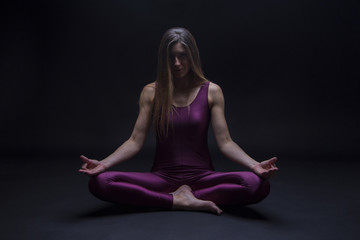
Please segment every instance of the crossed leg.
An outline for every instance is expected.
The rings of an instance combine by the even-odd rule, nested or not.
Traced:
[[[183,185],[179,187],[152,173],[126,172],[105,172],[91,178],[89,184],[89,189],[91,193],[100,199],[122,205],[127,205],[143,207],[156,207],[168,209],[175,209],[199,211],[208,211],[219,215],[223,212],[212,202],[198,199],[194,196],[190,187],[186,185]]]
[[[105,172],[91,178],[89,184],[89,189],[91,193],[100,199],[122,205],[127,205],[143,207],[157,207],[171,209],[173,204],[173,197],[169,192],[173,191],[176,189],[164,179],[152,173],[128,172],[122,172],[108,171],[110,172]]]
[[[257,203],[261,201],[269,194],[270,188],[269,182],[259,177],[255,174],[251,172],[214,172],[206,176],[191,184],[190,185],[193,190],[193,193],[196,198],[211,201],[220,206],[239,206]]]
[[[156,207],[168,209],[176,209],[200,211],[208,211],[219,215],[223,212],[217,205],[221,206],[232,205],[244,205],[258,202],[265,198],[269,192],[269,184],[251,172],[230,172],[224,173],[218,172],[214,172],[200,179],[194,183],[179,186],[171,183],[153,173],[125,172],[105,172],[96,176],[92,177],[89,183],[89,188],[92,194],[103,200],[123,205],[128,205],[146,207]]]

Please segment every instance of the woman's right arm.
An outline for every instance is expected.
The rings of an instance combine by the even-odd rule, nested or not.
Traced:
[[[100,161],[89,159],[84,156],[79,157],[84,163],[82,167],[79,171],[85,173],[89,175],[95,175],[100,173],[111,167],[129,159],[135,156],[141,149],[143,145],[146,138],[147,133],[151,124],[151,115],[153,104],[154,97],[155,93],[155,85],[156,84],[152,83],[145,86],[140,96],[140,102],[139,100],[140,109],[139,114],[137,119],[132,133],[129,139],[126,141],[111,154],[107,157]]]

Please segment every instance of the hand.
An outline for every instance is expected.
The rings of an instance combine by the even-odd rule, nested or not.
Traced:
[[[82,155],[81,154],[80,158],[83,162],[84,163],[79,171],[79,172],[84,173],[90,176],[96,175],[106,170],[106,168],[100,161],[92,159],[88,159],[88,158]]]
[[[274,157],[272,158],[264,161],[257,164],[253,167],[253,171],[259,176],[263,178],[267,179],[274,175],[278,170],[275,163],[276,163],[277,159],[278,158]]]

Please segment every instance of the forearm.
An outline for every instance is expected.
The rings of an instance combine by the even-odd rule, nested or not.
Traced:
[[[239,164],[252,170],[257,163],[258,165],[258,162],[252,158],[233,141],[231,140],[227,140],[219,146],[220,150],[226,157],[235,162]]]
[[[136,142],[132,139],[130,137],[130,139],[126,141],[111,154],[107,157],[101,161],[100,161],[102,165],[104,165],[107,169],[118,164],[127,160],[135,156],[140,150],[142,146],[140,145],[143,145]]]

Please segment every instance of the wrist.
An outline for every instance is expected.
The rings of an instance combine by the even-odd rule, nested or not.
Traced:
[[[104,169],[108,169],[109,168],[108,164],[102,161],[99,161],[99,165],[103,167]]]
[[[260,162],[258,162],[254,160],[255,161],[253,161],[248,165],[250,165],[249,168],[253,171],[254,171],[256,167],[259,163]]]

